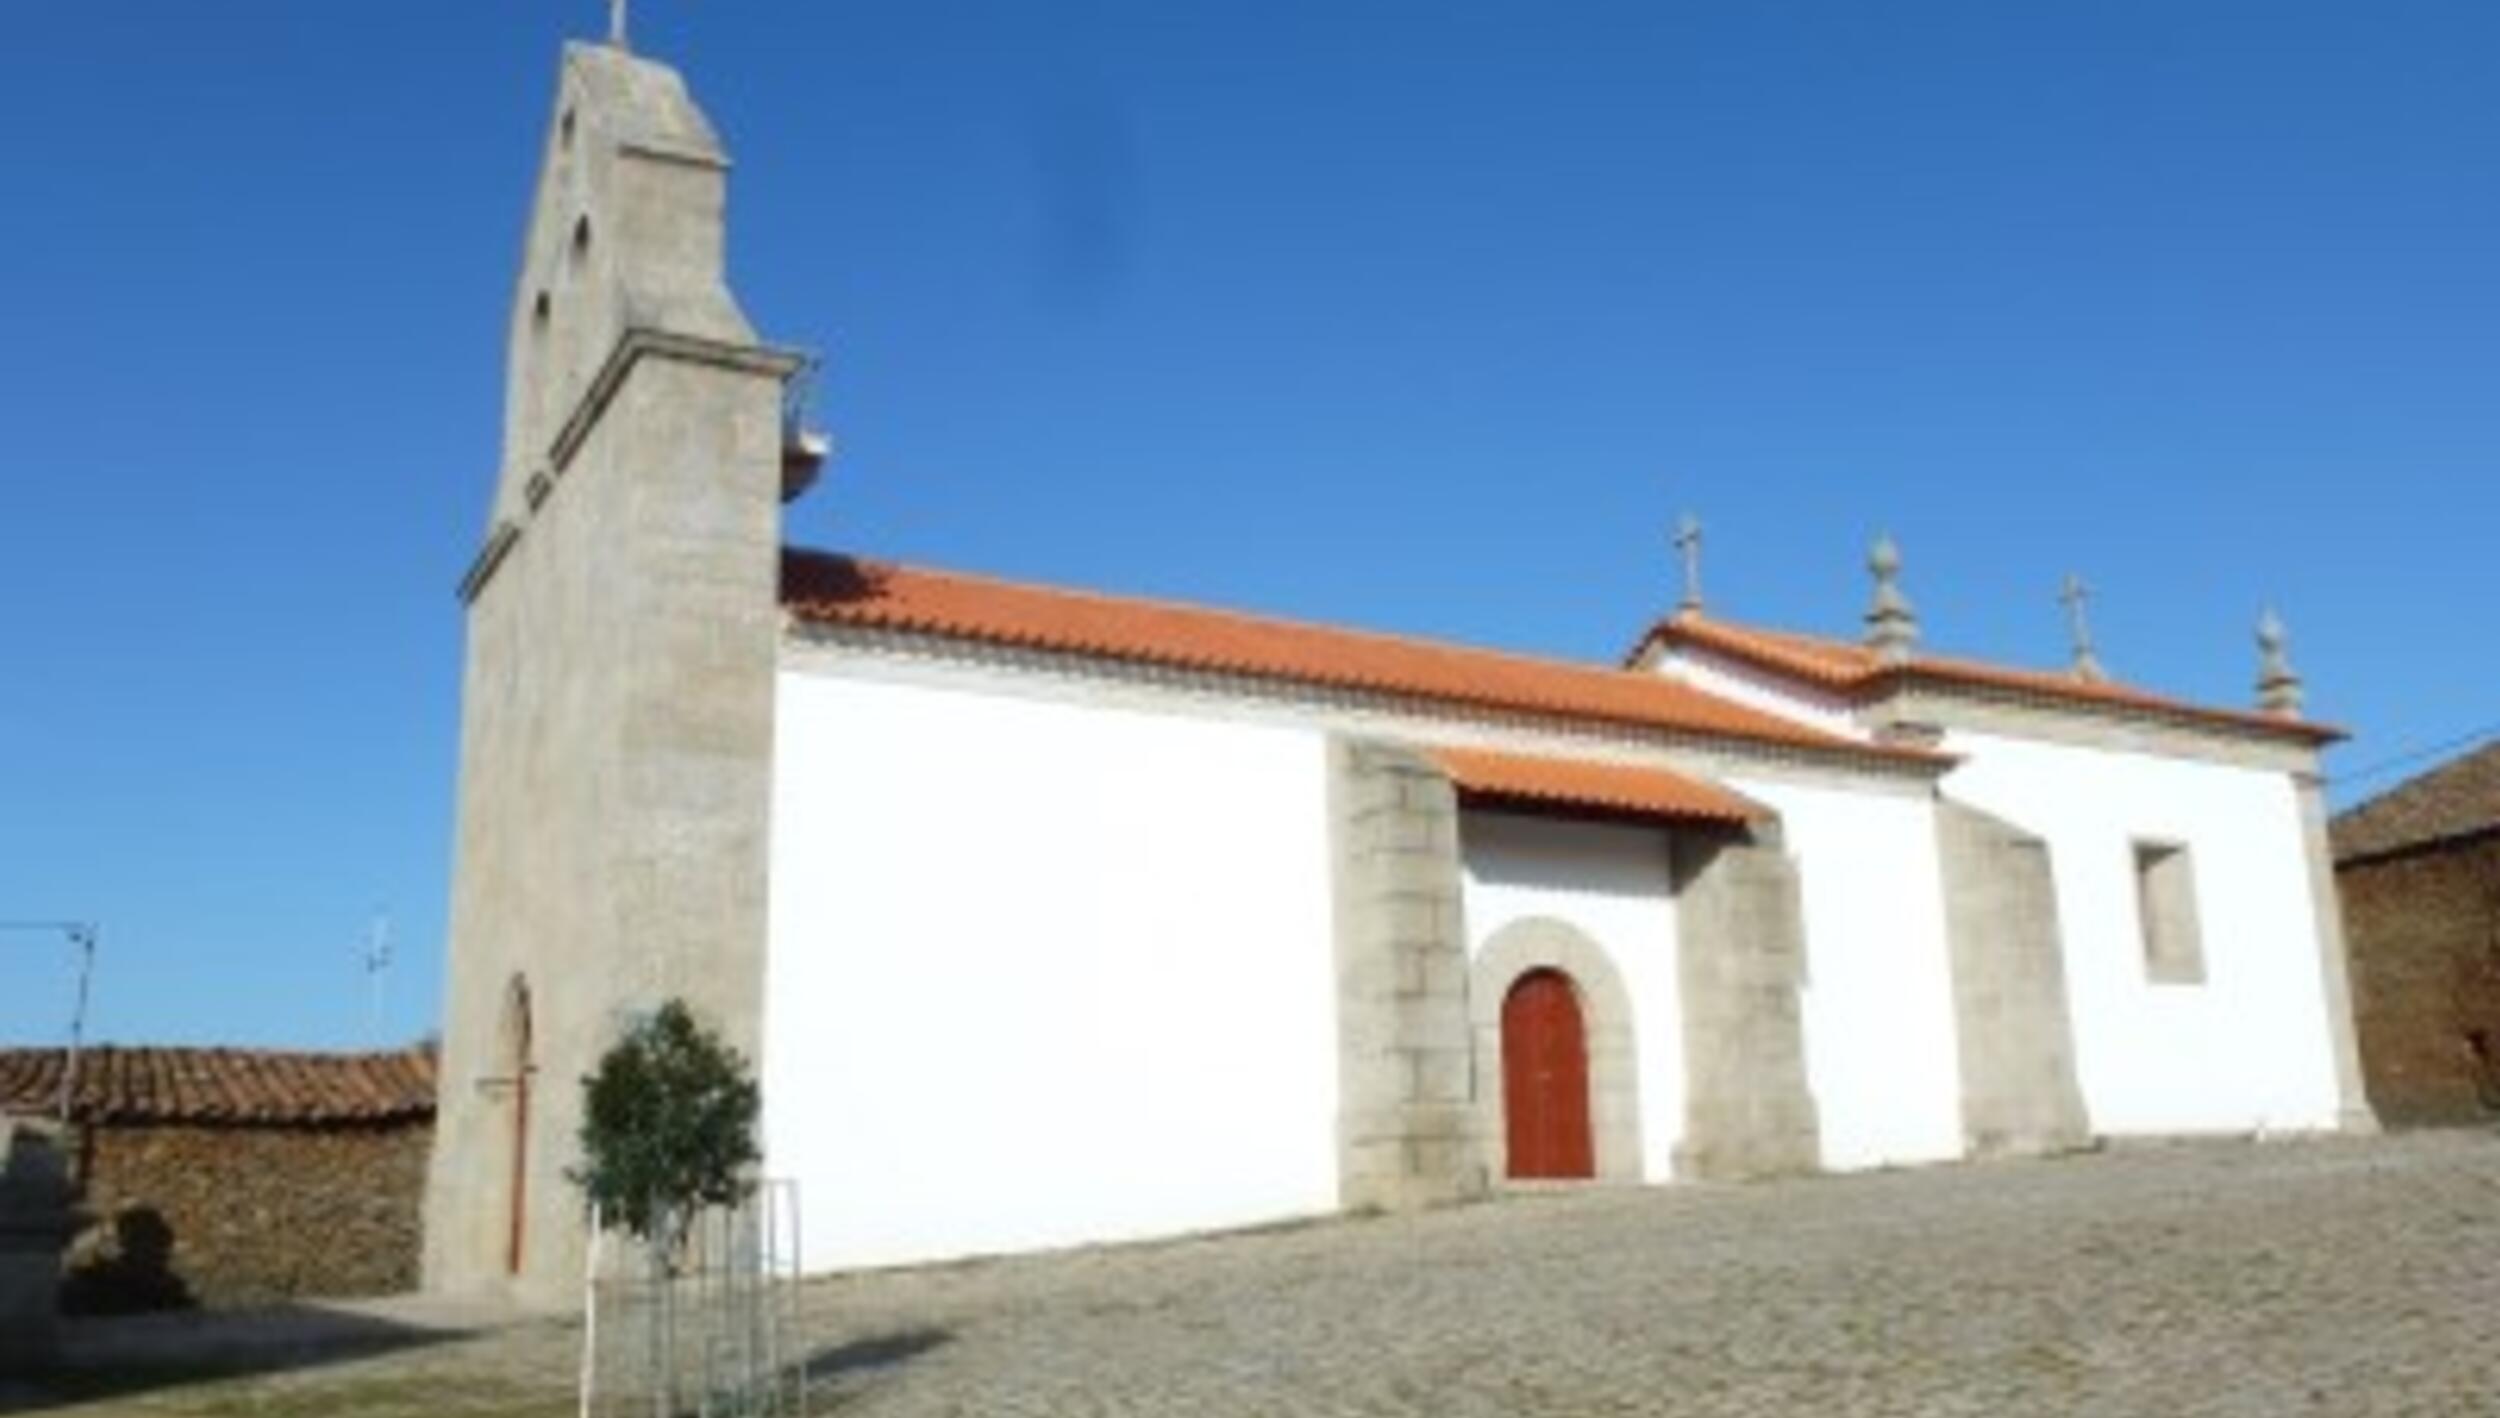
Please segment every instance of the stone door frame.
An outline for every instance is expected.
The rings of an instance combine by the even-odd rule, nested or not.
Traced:
[[[1553,917],[1527,917],[1503,926],[1475,954],[1469,966],[1469,1006],[1477,1105],[1491,1183],[1505,1187],[1546,1187],[1588,1184],[1545,1180],[1512,1181],[1508,1176],[1507,1129],[1503,1095],[1502,1006],[1512,986],[1523,976],[1538,969],[1556,970],[1572,984],[1580,1005],[1587,1060],[1595,1184],[1638,1183],[1643,1179],[1636,1042],[1630,996],[1617,969],[1601,945],[1578,928]]]

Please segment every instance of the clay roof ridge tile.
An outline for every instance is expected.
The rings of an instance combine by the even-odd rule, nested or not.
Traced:
[[[1337,685],[1664,726],[1700,734],[1905,760],[1937,757],[1844,738],[1641,671],[1357,628],[1294,621],[1261,613],[1011,581],[969,573],[908,568],[792,547],[785,552],[783,600],[796,613],[890,628],[907,627],[976,639],[1184,667],[1203,666]],[[1084,608],[1091,619],[1051,634],[1031,624],[1045,606]],[[859,590],[830,596],[805,584],[810,574],[856,576]],[[1092,625],[1107,612],[1123,614],[1143,628],[1123,639]],[[960,605],[966,590],[998,601],[982,608]],[[1192,643],[1191,636],[1238,638],[1231,644]],[[951,597],[958,603],[951,613],[938,604]],[[1361,650],[1368,658],[1347,657],[1349,647]]]
[[[1711,648],[1852,691],[1902,679],[1943,680],[2085,703],[2131,708],[2324,742],[2345,737],[2344,730],[2319,721],[2284,718],[2263,712],[2202,704],[2119,681],[2083,681],[2062,670],[2004,664],[1953,655],[1921,653],[1906,663],[1887,665],[1865,647],[1846,640],[1800,631],[1738,624],[1696,617],[1660,620],[1643,640],[1681,636]]]
[[[977,573],[876,563],[889,573],[982,586],[1008,594],[1025,594],[1118,606],[1128,602],[1155,611],[1190,617],[1217,617],[1290,636],[1315,634],[1374,642],[1392,650],[1433,652],[1472,659],[1497,659],[1559,670],[1614,676],[1624,672],[1609,666],[1514,650],[1473,646],[1441,638],[1300,620],[1259,612],[1140,594],[1135,596],[1056,585],[1019,581]],[[955,621],[931,611],[897,617],[895,621],[928,628],[949,629]],[[1126,652],[1126,641],[1079,635],[1073,639],[1086,648],[1105,654]],[[1036,643],[1060,644],[1066,642],[1035,630],[1022,633]],[[1210,661],[1222,662],[1232,658],[1210,651],[1196,652]],[[837,554],[792,548],[801,555],[828,556]]]
[[[99,1045],[81,1051],[73,1108],[86,1117],[119,1122],[329,1122],[409,1116],[432,1111],[434,1059],[420,1048],[370,1054],[312,1053],[267,1049]],[[0,1048],[0,1104],[31,1112],[56,1107],[65,1065],[64,1051],[56,1048]]]

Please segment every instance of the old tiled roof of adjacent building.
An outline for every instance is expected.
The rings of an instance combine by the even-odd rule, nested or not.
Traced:
[[[78,1053],[71,1114],[87,1121],[113,1123],[272,1124],[304,1125],[381,1122],[426,1117],[435,1109],[436,1060],[430,1047],[366,1053],[327,1053],[227,1048],[96,1046]],[[0,1048],[0,1112],[49,1116],[56,1111],[69,1058],[63,1048]]]
[[[2291,717],[2200,705],[2110,681],[2087,681],[2070,674],[1919,653],[1903,664],[1886,664],[1869,646],[1825,637],[1731,623],[1688,610],[1657,623],[1632,652],[1635,661],[1654,646],[1690,646],[1817,686],[1845,699],[1872,697],[1909,682],[1978,690],[2124,712],[2134,712],[2322,744],[2344,738],[2341,728]]]
[[[2404,782],[2338,815],[2330,825],[2331,842],[2338,861],[2382,855],[2500,829],[2500,740],[2493,741]]]
[[[1921,750],[1872,745],[1824,731],[1646,672],[1556,660],[1150,599],[1076,591],[793,548],[783,553],[780,596],[784,608],[799,620],[968,640],[1004,647],[1083,655],[1172,669],[1276,679],[1317,687],[1405,696],[1479,709],[1547,715],[1928,766],[1949,761]]]
[[[1717,784],[1664,769],[1587,760],[1443,748],[1430,751],[1462,794],[1499,801],[1598,809],[1633,816],[1737,825],[1773,816],[1769,809]]]

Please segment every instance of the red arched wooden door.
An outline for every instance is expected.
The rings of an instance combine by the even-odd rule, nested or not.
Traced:
[[[1502,1008],[1503,1079],[1509,1176],[1513,1178],[1592,1178],[1594,1171],[1585,1034],[1577,990],[1569,977],[1554,969],[1535,969],[1520,976],[1509,990]]]

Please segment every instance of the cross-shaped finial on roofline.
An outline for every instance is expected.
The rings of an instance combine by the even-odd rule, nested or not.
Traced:
[[[1671,541],[1683,564],[1683,595],[1678,607],[1678,614],[1698,614],[1703,608],[1701,578],[1702,524],[1694,515],[1687,513],[1679,517]]]
[[[2304,700],[2304,684],[2289,660],[2287,648],[2288,634],[2279,616],[2270,606],[2262,614],[2255,634],[2261,654],[2260,672],[2257,684],[2260,708],[2266,712],[2285,718],[2299,718]]]
[[[2071,672],[2076,679],[2088,683],[2103,683],[2109,677],[2097,656],[2087,615],[2087,603],[2094,591],[2078,574],[2070,573],[2065,577],[2058,598],[2068,615],[2071,646]]]

